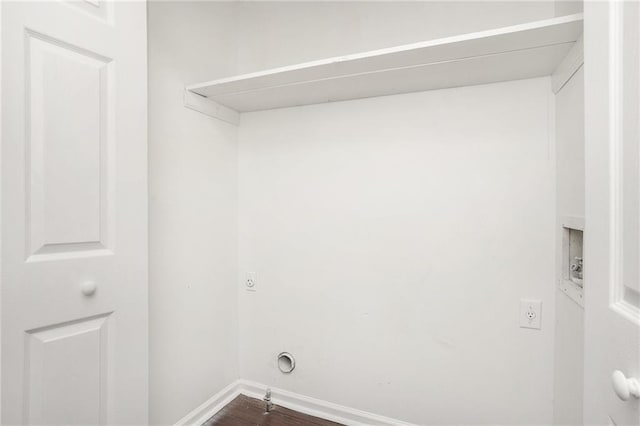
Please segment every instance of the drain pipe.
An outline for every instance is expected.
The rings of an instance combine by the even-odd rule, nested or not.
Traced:
[[[265,413],[268,413],[273,410],[274,406],[274,405],[271,400],[271,389],[267,388],[265,396],[263,399],[265,403]]]

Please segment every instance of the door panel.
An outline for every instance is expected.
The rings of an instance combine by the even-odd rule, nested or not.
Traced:
[[[146,104],[146,4],[142,2],[68,1],[0,2],[2,10],[2,288],[2,424],[146,424],[148,416],[147,211]]]
[[[28,129],[25,142],[29,157],[27,190],[28,194],[29,242],[28,255],[102,249],[107,248],[109,221],[108,146],[110,142],[109,115],[112,105],[110,97],[109,64],[111,60],[52,39],[46,39],[38,34],[26,32],[27,45],[26,88],[29,98],[29,105],[26,118]]]
[[[640,65],[638,53],[640,49],[640,6],[637,2],[606,1],[602,2],[585,2],[585,64],[586,164],[585,302],[585,367],[584,424],[640,425],[640,400],[631,396],[625,402],[615,394],[611,374],[618,369],[628,378],[640,378],[640,302],[639,298],[640,222],[640,142],[638,128],[640,116]]]
[[[614,58],[618,63],[617,88],[620,105],[619,118],[620,136],[615,142],[620,154],[615,157],[613,166],[615,175],[613,183],[618,190],[618,198],[620,217],[615,219],[621,225],[616,227],[616,237],[620,242],[618,257],[620,275],[614,284],[614,302],[621,310],[628,310],[632,317],[640,317],[640,253],[639,249],[640,239],[640,142],[640,135],[638,125],[640,114],[640,5],[636,2],[621,3],[617,12],[620,23],[613,36],[618,38],[618,55]]]
[[[28,409],[27,418],[29,424],[62,425],[85,425],[106,423],[106,407],[107,375],[109,359],[108,348],[108,316],[100,316],[49,327],[27,331],[27,347],[25,373],[28,380],[24,397]]]

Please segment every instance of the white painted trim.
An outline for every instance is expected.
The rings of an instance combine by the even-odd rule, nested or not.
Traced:
[[[239,381],[235,381],[230,384],[175,423],[175,426],[199,426],[214,415],[240,394],[239,387]]]
[[[321,400],[285,390],[271,387],[272,399],[274,404],[302,413],[350,426],[417,426],[413,424]],[[232,400],[240,394],[253,398],[262,399],[268,386],[257,382],[241,379],[232,383],[178,421],[174,426],[199,426],[213,416]]]
[[[273,403],[299,412],[350,426],[414,426],[413,424],[340,405],[299,394],[281,389],[271,387],[272,397]],[[239,380],[240,388],[240,393],[255,398],[262,398],[266,389],[269,386],[262,384],[246,380]]]
[[[3,122],[4,118],[2,114],[2,104],[1,100],[3,99],[2,94],[3,91],[2,86],[2,56],[0,53],[0,241],[2,241],[2,208],[3,204],[1,187],[2,189],[2,152],[3,148],[2,141],[3,140],[2,135]],[[2,327],[2,301],[1,297],[2,291],[2,260],[2,244],[0,244],[0,344],[2,341],[2,337],[1,333]],[[1,350],[0,353],[0,401],[2,401],[2,363]],[[2,46],[2,13],[3,5],[0,3],[0,46]],[[0,402],[0,422],[2,418],[2,405]]]
[[[199,95],[185,88],[184,95],[184,105],[186,107],[209,116],[216,118],[234,125],[238,125],[240,121],[240,116],[238,112],[232,109],[222,105],[201,95]]]
[[[581,35],[569,52],[558,66],[551,76],[553,94],[557,94],[561,90],[572,77],[584,64],[584,45],[583,36]]]

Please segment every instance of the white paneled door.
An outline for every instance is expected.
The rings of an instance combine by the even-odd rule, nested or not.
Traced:
[[[146,6],[144,2],[62,1],[2,2],[2,270],[2,424],[92,425],[97,424],[147,424],[148,400],[147,217]]]
[[[601,2],[585,2],[585,60],[586,162],[585,283],[585,369],[584,418],[585,424],[611,425],[640,425],[640,317],[640,127],[640,3],[633,1],[605,1]]]

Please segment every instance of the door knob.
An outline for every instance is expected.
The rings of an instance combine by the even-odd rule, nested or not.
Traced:
[[[632,396],[636,398],[640,398],[640,382],[635,378],[626,378],[624,374],[619,370],[615,370],[612,375],[612,382],[614,390],[616,394],[621,400],[626,401]]]
[[[82,283],[81,288],[83,295],[88,296],[93,296],[95,293],[97,289],[97,284],[93,281],[86,281]]]

